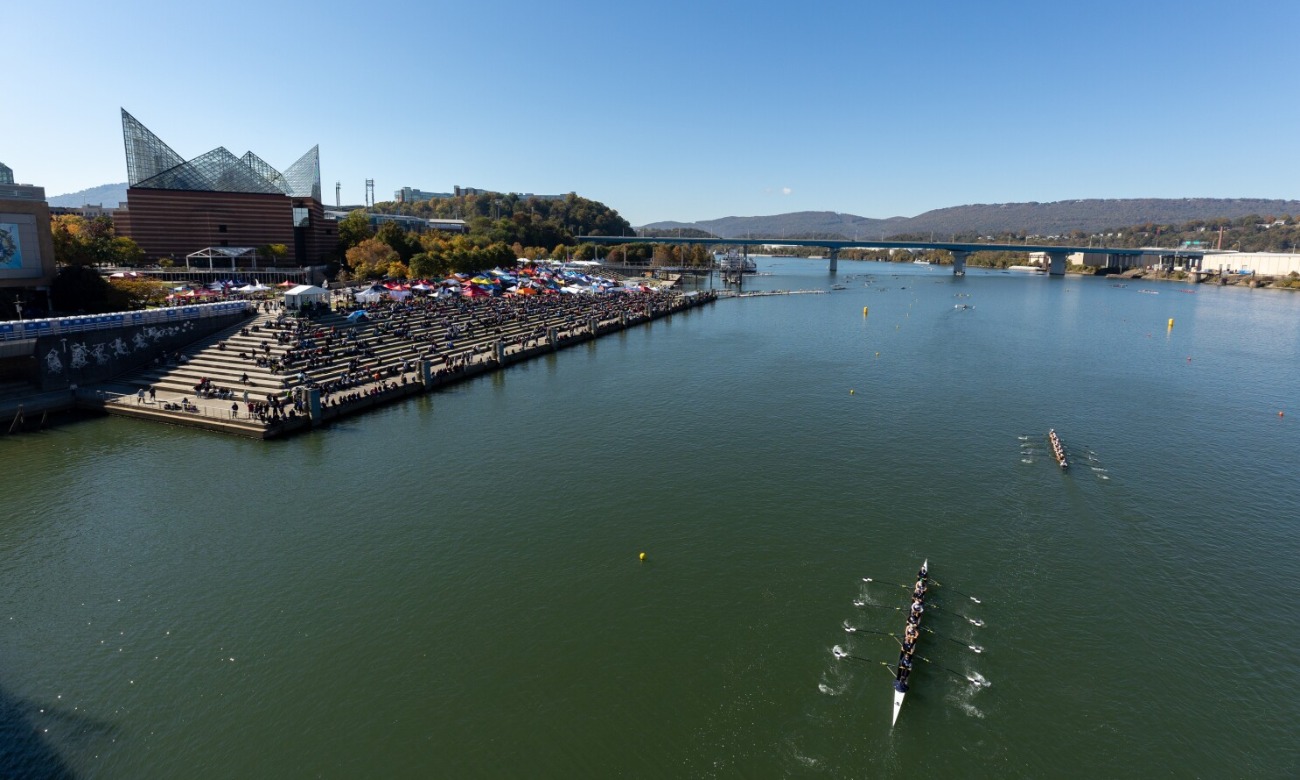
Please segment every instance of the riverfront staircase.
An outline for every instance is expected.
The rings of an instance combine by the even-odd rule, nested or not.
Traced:
[[[110,413],[209,428],[264,438],[271,427],[294,428],[307,424],[301,413],[267,423],[249,416],[246,401],[265,402],[272,397],[282,400],[285,410],[293,409],[294,388],[301,386],[321,387],[325,406],[338,407],[362,401],[377,393],[408,394],[420,387],[419,360],[431,360],[436,384],[467,371],[481,371],[496,363],[498,342],[505,360],[552,346],[550,335],[555,334],[555,346],[620,327],[649,319],[651,315],[635,302],[621,308],[601,307],[602,299],[583,296],[562,301],[565,305],[495,321],[491,310],[474,306],[436,311],[379,307],[370,309],[367,318],[352,322],[344,312],[315,313],[300,330],[298,319],[276,309],[206,337],[164,360],[98,388],[103,408]],[[294,349],[304,339],[331,344],[329,355],[310,359]],[[682,304],[681,299],[662,299],[653,305],[661,309],[671,300],[673,309]],[[218,397],[197,391],[205,379]],[[163,408],[183,401],[193,408],[182,410]],[[349,346],[356,344],[360,354],[346,354]],[[137,394],[141,388],[147,391],[142,401]],[[231,404],[238,404],[238,412],[232,416]]]

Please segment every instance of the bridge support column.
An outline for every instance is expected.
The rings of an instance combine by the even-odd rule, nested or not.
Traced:
[[[829,251],[829,273],[833,274],[837,272],[838,250],[833,248]]]
[[[965,267],[967,258],[970,253],[967,251],[953,250],[949,250],[953,260],[953,276],[964,276],[965,272]]]
[[[1045,253],[1049,260],[1049,275],[1054,276],[1063,276],[1066,272],[1066,259],[1069,253],[1061,251],[1049,251]]]
[[[419,364],[421,381],[426,390],[432,387],[432,362],[427,359],[422,359]]]

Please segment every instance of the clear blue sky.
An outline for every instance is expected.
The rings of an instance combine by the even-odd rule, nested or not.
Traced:
[[[456,185],[544,194],[574,191],[617,208],[632,224],[821,209],[884,218],[958,204],[1124,197],[1300,197],[1299,2],[1166,0],[854,2],[620,2],[491,0],[448,2],[85,2],[9,3],[0,32],[8,64],[0,123],[0,160],[52,196],[126,178],[118,108],[124,107],[187,159],[219,146],[255,153],[281,169],[319,143],[326,203],[340,180],[344,202],[361,202],[365,178],[373,178],[381,201],[403,185],[444,192]]]

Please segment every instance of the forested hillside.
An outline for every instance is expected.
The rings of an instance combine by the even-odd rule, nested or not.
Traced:
[[[1034,203],[977,204],[937,209],[914,217],[868,218],[839,212],[802,212],[756,217],[729,217],[692,223],[656,222],[639,229],[650,236],[683,228],[700,229],[725,238],[825,238],[851,240],[909,235],[951,240],[954,235],[989,235],[1006,234],[1052,236],[1080,232],[1087,234],[1112,232],[1119,228],[1141,224],[1178,225],[1196,220],[1233,219],[1251,216],[1267,221],[1300,214],[1300,200],[1190,198],[1186,199],[1100,199]]]

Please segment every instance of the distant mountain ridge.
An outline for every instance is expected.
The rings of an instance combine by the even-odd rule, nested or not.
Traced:
[[[126,201],[127,182],[112,184],[105,184],[76,192],[47,198],[47,202],[51,206],[74,208],[86,205],[101,205],[105,208],[115,208]]]
[[[752,217],[727,217],[690,223],[670,221],[654,222],[637,229],[647,234],[678,229],[699,229],[723,238],[836,238],[858,240],[907,234],[922,235],[933,233],[936,239],[957,234],[1014,232],[1028,235],[1053,236],[1077,230],[1093,233],[1145,224],[1179,224],[1198,219],[1235,218],[1256,214],[1263,216],[1300,215],[1300,200],[1260,199],[1187,198],[1183,199],[1089,199],[1039,203],[976,204],[935,209],[913,217],[870,218],[839,212],[811,211]]]

